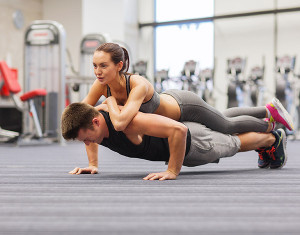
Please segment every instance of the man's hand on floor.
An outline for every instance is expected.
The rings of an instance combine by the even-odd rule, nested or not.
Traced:
[[[98,174],[98,168],[94,166],[90,166],[86,168],[81,168],[77,167],[73,170],[68,173],[70,174],[78,174],[76,175],[83,174]]]
[[[167,170],[168,171],[157,173],[152,173],[142,179],[146,180],[172,180],[176,179],[177,175],[172,172]]]

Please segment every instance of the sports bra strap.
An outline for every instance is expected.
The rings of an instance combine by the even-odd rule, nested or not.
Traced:
[[[107,97],[110,97],[111,95],[110,87],[107,85]]]
[[[125,74],[126,81],[126,85],[127,97],[129,97],[130,89],[130,74],[127,79],[126,75]]]

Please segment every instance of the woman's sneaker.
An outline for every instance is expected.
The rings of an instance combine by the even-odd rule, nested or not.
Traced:
[[[271,114],[270,121],[273,122],[275,121],[280,123],[290,130],[293,130],[294,128],[292,118],[285,108],[283,106],[279,100],[275,98],[274,97],[270,103],[266,105],[266,107],[269,111]]]
[[[266,151],[268,149],[264,148],[260,148],[254,151],[258,152],[259,157],[258,160],[258,167],[261,168],[269,168],[271,161],[271,159],[269,155]]]
[[[286,147],[287,140],[285,131],[282,129],[278,129],[277,131],[273,131],[271,132],[275,137],[275,142],[271,147],[266,150],[267,153],[270,157],[270,168],[272,169],[276,169],[281,168],[285,165],[287,160]]]

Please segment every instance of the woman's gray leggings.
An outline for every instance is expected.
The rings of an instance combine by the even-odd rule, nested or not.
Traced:
[[[213,107],[208,104],[201,98],[193,92],[181,90],[168,90],[162,93],[170,95],[178,102],[181,112],[180,122],[188,121],[193,122],[197,122],[202,124],[211,129],[225,134],[229,134],[249,132],[253,131],[256,132],[266,132],[268,128],[268,123],[262,119],[266,117],[266,111],[265,107],[247,107],[243,108],[239,107],[227,109],[222,113],[217,110]]]

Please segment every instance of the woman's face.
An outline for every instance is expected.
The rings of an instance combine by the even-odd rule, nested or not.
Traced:
[[[123,65],[123,63],[121,60],[118,64],[114,64],[111,58],[110,54],[102,51],[97,51],[94,53],[93,60],[94,72],[98,80],[101,84],[108,84],[115,79],[118,75]]]

